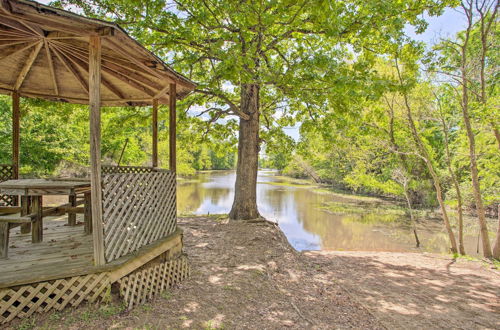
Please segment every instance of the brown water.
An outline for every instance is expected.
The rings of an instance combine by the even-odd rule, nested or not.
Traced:
[[[257,193],[259,211],[265,218],[277,222],[293,246],[298,250],[319,250],[400,251],[422,251],[444,253],[448,251],[447,236],[439,219],[432,219],[419,213],[418,229],[421,247],[416,248],[408,217],[403,209],[394,204],[375,198],[360,198],[353,196],[329,193],[309,185],[290,184],[285,178],[277,176],[274,171],[259,171]],[[199,173],[187,180],[180,180],[178,184],[178,213],[199,215],[228,213],[232,204],[234,193],[235,171],[212,171]],[[466,221],[465,242],[467,253],[473,255],[477,254],[477,229],[472,219]],[[333,208],[325,209],[327,205],[333,205]],[[489,227],[493,232],[493,224]]]

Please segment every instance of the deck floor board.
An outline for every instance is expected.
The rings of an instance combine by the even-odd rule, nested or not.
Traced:
[[[0,288],[13,281],[20,282],[29,282],[35,280],[38,275],[39,277],[48,275],[56,277],[78,272],[87,272],[93,268],[92,235],[85,235],[83,225],[79,225],[71,227],[67,225],[67,216],[61,216],[57,217],[50,217],[44,218],[44,231],[43,242],[39,243],[31,243],[31,234],[21,234],[19,228],[12,229],[10,234],[9,251],[8,259],[0,260]],[[77,221],[83,222],[83,215],[77,215]]]

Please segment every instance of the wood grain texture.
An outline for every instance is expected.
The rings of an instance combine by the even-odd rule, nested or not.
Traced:
[[[108,174],[103,176],[103,215],[105,254],[107,263],[114,260],[166,236],[176,230],[176,185],[174,172],[153,172],[151,173],[116,174]]]
[[[20,98],[18,93],[14,92],[12,95],[12,163],[13,167],[11,176],[9,179],[19,179],[20,154]]]
[[[101,96],[100,92],[101,70],[101,40],[99,36],[91,36],[89,43],[89,93],[90,115],[90,141],[91,167],[90,175],[91,179],[92,221],[93,233],[94,259],[95,265],[105,265],[102,217],[102,196],[101,173],[101,108]]]
[[[170,89],[169,96],[170,94],[169,113],[169,168],[171,172],[176,172],[176,120],[177,116],[176,107],[176,95],[177,93],[176,84],[170,84]]]
[[[156,295],[164,291],[170,287],[180,282],[189,276],[190,270],[186,256],[182,255],[177,258],[165,261],[158,260],[154,260],[128,275],[122,278],[118,281],[120,288],[120,294],[127,305],[129,309],[139,304],[142,304],[150,300]]]
[[[154,98],[156,99],[153,99],[152,112],[152,167],[156,168],[157,166],[158,168],[158,99]]]
[[[0,85],[0,93],[9,94],[17,92],[24,97],[37,97],[50,100],[84,104],[89,104],[88,92],[89,60],[89,45],[91,37],[99,37],[102,41],[103,64],[101,68],[103,76],[99,84],[103,85],[101,98],[102,104],[109,106],[140,106],[151,105],[154,97],[161,104],[169,104],[168,88],[170,83],[176,83],[179,88],[177,95],[182,98],[194,90],[195,84],[188,79],[175,72],[157,57],[139,44],[113,23],[87,18],[39,4],[13,0],[2,0],[0,4],[0,41],[2,48],[0,52],[0,70],[3,79]]]

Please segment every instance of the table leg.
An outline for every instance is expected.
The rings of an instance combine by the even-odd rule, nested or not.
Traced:
[[[71,226],[75,226],[76,224],[76,213],[72,212],[69,212],[68,215],[68,225]],[[77,206],[76,199],[77,201],[76,195],[69,195],[69,203],[71,207],[75,207]]]
[[[7,222],[1,222],[0,225],[0,259],[4,259],[7,258],[8,254],[9,236],[9,223]]]
[[[90,192],[84,194],[84,228],[85,234],[91,234],[92,232],[92,222],[91,201],[91,194]]]
[[[42,242],[43,240],[43,220],[42,213],[43,209],[42,202],[42,196],[32,196],[31,199],[32,212],[36,215],[34,222],[33,220],[32,237],[32,242],[35,243]]]
[[[30,198],[27,196],[21,196],[21,216],[25,216],[29,214],[30,214]],[[30,233],[31,231],[31,223],[26,223],[21,225],[21,233],[23,234]]]

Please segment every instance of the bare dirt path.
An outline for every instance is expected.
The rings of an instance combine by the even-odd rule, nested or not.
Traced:
[[[332,273],[339,283],[368,308],[390,329],[500,329],[500,273],[481,262],[460,259],[454,260],[450,257],[432,254],[410,253],[358,252],[331,252],[316,251],[303,253],[311,263]]]
[[[192,269],[190,278],[146,304],[127,311],[119,303],[86,306],[57,313],[50,313],[10,324],[10,328],[69,329],[272,329],[385,329],[459,328],[470,329],[499,328],[499,274],[484,268],[482,263],[463,261],[453,262],[449,259],[433,255],[395,253],[327,252],[296,252],[288,243],[282,232],[270,222],[228,222],[214,218],[181,218],[178,223],[185,230],[184,243]]]

